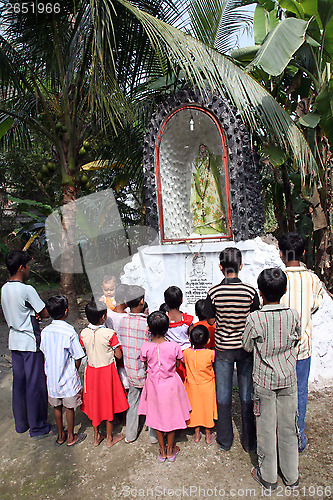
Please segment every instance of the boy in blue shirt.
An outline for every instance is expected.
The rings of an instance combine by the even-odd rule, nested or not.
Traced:
[[[86,437],[85,433],[74,434],[74,425],[75,409],[82,404],[81,390],[82,386],[78,372],[81,360],[85,355],[74,328],[70,324],[65,321],[68,315],[68,301],[66,297],[59,295],[50,298],[46,304],[46,309],[53,320],[51,324],[42,330],[40,350],[44,353],[45,361],[45,371],[47,378],[47,385],[50,405],[54,407],[54,412],[58,433],[58,437],[56,441],[56,445],[62,445],[67,441],[67,446],[73,446],[83,441]],[[66,410],[67,432],[64,430],[62,412],[64,406]]]

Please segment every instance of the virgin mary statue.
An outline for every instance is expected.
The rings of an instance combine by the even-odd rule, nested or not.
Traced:
[[[226,233],[226,219],[223,204],[223,200],[218,171],[216,157],[210,153],[207,147],[201,143],[199,150],[193,169],[191,181],[191,189],[190,208],[193,215],[193,225],[195,233],[206,234]]]

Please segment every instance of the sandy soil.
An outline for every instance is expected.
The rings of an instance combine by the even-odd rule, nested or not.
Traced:
[[[128,445],[123,441],[108,450],[104,440],[98,448],[92,447],[93,431],[90,422],[80,410],[76,415],[76,429],[87,433],[88,437],[83,443],[71,449],[55,446],[55,437],[50,437],[34,442],[27,433],[20,435],[15,432],[11,406],[11,385],[12,377],[10,363],[4,357],[0,357],[0,433],[2,441],[0,451],[0,499],[28,498],[33,499],[86,499],[151,498],[156,499],[183,498],[263,498],[267,496],[251,478],[250,470],[256,458],[244,452],[239,441],[240,412],[237,391],[234,395],[234,410],[235,438],[231,452],[221,452],[215,443],[208,447],[203,440],[198,444],[193,443],[191,434],[183,431],[176,438],[181,450],[174,463],[159,463],[157,459],[158,445],[150,445],[148,434],[144,427],[137,441]],[[290,495],[279,479],[279,489],[272,496],[279,498],[333,499],[333,444],[332,439],[333,417],[333,387],[320,392],[311,393],[308,406],[307,423],[308,449],[300,455],[300,489]],[[7,346],[7,327],[0,323],[0,354],[10,356]],[[50,410],[49,419],[53,424],[53,416]],[[122,427],[119,423],[115,431],[121,431]]]

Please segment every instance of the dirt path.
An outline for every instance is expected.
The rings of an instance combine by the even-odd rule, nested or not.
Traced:
[[[55,438],[48,438],[34,442],[27,433],[20,435],[15,433],[11,407],[11,369],[9,363],[1,356],[0,361],[0,434],[2,438],[0,453],[0,499],[28,498],[33,499],[92,499],[147,498],[151,499],[188,498],[253,498],[258,499],[266,496],[250,476],[251,457],[242,450],[239,439],[240,411],[237,394],[234,394],[235,420],[235,442],[230,452],[221,452],[216,445],[206,446],[203,440],[197,445],[193,442],[192,436],[184,431],[179,434],[177,443],[182,450],[174,463],[159,463],[157,459],[157,445],[149,444],[148,432],[143,429],[136,443],[127,445],[123,441],[111,449],[107,449],[104,441],[97,449],[92,446],[93,432],[90,421],[78,410],[76,419],[77,428],[89,435],[83,443],[71,449],[55,446]],[[333,388],[310,394],[307,419],[308,449],[300,455],[300,486],[297,496],[302,499],[333,499],[333,444],[332,440],[333,418]],[[7,349],[7,328],[0,324],[0,354],[10,354]],[[271,496],[278,498],[294,498],[297,493],[289,495],[279,479],[279,490]],[[115,431],[122,430],[119,424]],[[54,421],[50,411],[50,422]]]

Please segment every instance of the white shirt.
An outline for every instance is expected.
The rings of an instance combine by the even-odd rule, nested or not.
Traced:
[[[128,316],[128,313],[118,313],[113,310],[108,309],[107,312],[107,318],[105,322],[105,326],[108,328],[112,329],[118,334],[122,318]]]
[[[9,350],[29,351],[36,352],[40,337],[39,324],[35,318],[35,314],[40,312],[44,309],[45,305],[34,288],[19,281],[9,281],[3,285],[1,292],[1,303],[5,319],[10,329],[9,334]]]
[[[80,390],[82,386],[78,372],[75,365],[75,360],[83,358],[85,354],[80,344],[78,336],[74,328],[64,320],[53,320],[51,324],[43,329],[41,336],[41,343],[40,350],[44,353],[45,361],[45,372],[47,379],[48,395],[53,398],[62,398],[75,396]]]

